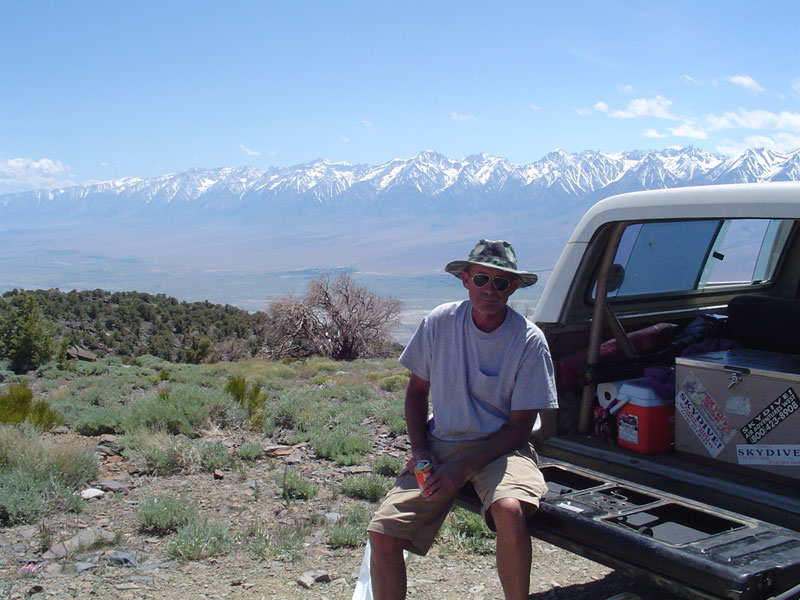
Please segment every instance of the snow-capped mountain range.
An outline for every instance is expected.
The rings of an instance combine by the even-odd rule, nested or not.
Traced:
[[[558,149],[532,164],[520,166],[502,158],[482,154],[454,160],[432,151],[374,166],[318,161],[292,167],[261,170],[252,167],[194,170],[148,179],[130,178],[60,189],[0,195],[0,291],[16,288],[106,289],[164,292],[182,299],[210,299],[249,308],[264,308],[265,298],[298,291],[306,275],[319,269],[346,268],[366,277],[389,277],[387,292],[404,298],[413,310],[429,309],[445,296],[451,299],[453,281],[441,270],[448,261],[464,257],[479,238],[511,240],[521,266],[538,271],[543,283],[579,218],[593,202],[613,194],[644,189],[725,183],[800,180],[800,150],[785,155],[761,149],[728,159],[692,147],[676,150],[571,154]]]
[[[138,212],[148,207],[177,207],[225,212],[246,206],[259,207],[274,215],[275,210],[287,209],[293,214],[306,208],[330,206],[340,210],[354,209],[377,215],[407,210],[434,210],[441,205],[481,204],[487,201],[509,207],[532,206],[541,203],[588,201],[621,192],[686,185],[793,180],[800,180],[800,150],[785,155],[763,149],[748,150],[740,156],[728,158],[691,147],[658,151],[633,151],[616,154],[589,151],[574,155],[557,149],[531,165],[516,165],[503,158],[482,154],[456,160],[428,150],[408,159],[395,159],[377,166],[359,165],[321,160],[297,166],[262,170],[251,167],[194,170],[147,179],[132,177],[62,189],[33,191],[0,196],[0,214],[25,213],[28,218],[38,211],[100,211],[107,214]]]

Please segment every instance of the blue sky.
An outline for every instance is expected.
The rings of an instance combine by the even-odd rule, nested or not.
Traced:
[[[300,164],[317,159],[375,164],[431,149],[456,159],[484,151],[522,165],[535,161],[554,149],[618,151],[692,145],[732,156],[750,147],[766,147],[783,153],[800,148],[800,6],[799,0],[756,0],[499,2],[439,1],[256,2],[252,1],[6,1],[0,7],[0,193],[134,176],[149,177],[195,168],[250,165],[262,168]]]

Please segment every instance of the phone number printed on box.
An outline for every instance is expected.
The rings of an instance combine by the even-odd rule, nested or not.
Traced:
[[[789,388],[778,398],[765,408],[749,422],[742,427],[740,431],[745,439],[750,444],[756,444],[791,415],[800,410],[800,403],[797,395],[792,388]]]

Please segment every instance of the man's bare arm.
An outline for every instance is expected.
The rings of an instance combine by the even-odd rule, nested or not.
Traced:
[[[405,399],[405,417],[412,449],[412,453],[409,462],[409,469],[413,471],[413,464],[422,459],[431,459],[427,436],[428,402],[430,387],[429,382],[411,373]]]

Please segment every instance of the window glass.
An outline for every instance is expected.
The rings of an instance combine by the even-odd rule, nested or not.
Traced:
[[[623,278],[617,289],[609,292],[609,296],[627,296],[689,291],[715,286],[734,285],[746,286],[771,279],[793,222],[762,219],[735,219],[731,220],[706,220],[638,223],[628,226],[624,232],[614,261]]]

